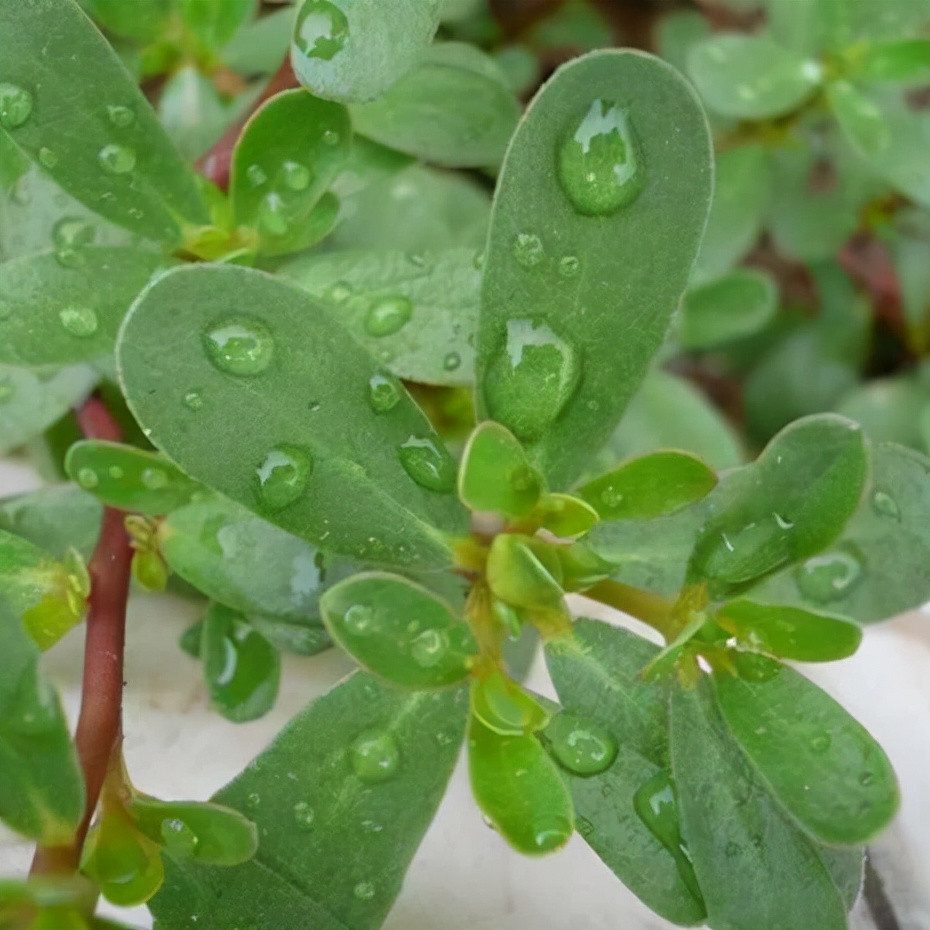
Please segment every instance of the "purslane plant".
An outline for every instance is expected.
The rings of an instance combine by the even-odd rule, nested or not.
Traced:
[[[576,832],[641,900],[671,923],[725,928],[842,930],[860,889],[864,848],[898,808],[897,779],[881,747],[832,699],[786,662],[828,662],[856,652],[864,626],[921,603],[930,593],[930,461],[915,450],[870,438],[853,419],[825,411],[781,424],[748,465],[721,420],[678,379],[653,368],[657,356],[713,348],[756,333],[775,310],[775,285],[760,271],[734,267],[759,234],[763,199],[732,194],[761,161],[752,124],[812,106],[825,72],[766,39],[689,36],[691,83],[661,59],[633,50],[597,50],[560,66],[522,113],[500,60],[456,38],[452,14],[437,0],[305,0],[286,23],[297,86],[270,86],[199,178],[171,139],[113,47],[144,77],[172,71],[181,59],[214,68],[240,32],[259,28],[248,1],[160,0],[130,14],[117,0],[35,0],[0,7],[0,35],[12,37],[0,65],[0,176],[5,186],[0,274],[0,441],[5,451],[26,443],[71,482],[0,502],[0,819],[38,844],[31,877],[0,882],[0,924],[17,928],[114,927],[92,913],[99,895],[120,906],[147,902],[162,930],[380,927],[463,750],[478,807],[506,843],[529,856],[555,852]],[[205,610],[180,645],[200,662],[213,707],[231,721],[255,720],[275,703],[282,650],[309,657],[335,644],[362,667],[299,713],[256,760],[208,803],[155,799],[132,786],[120,749],[123,624],[130,573],[141,587],[199,596]],[[74,741],[38,658],[87,615],[84,700]],[[845,67],[897,75],[926,49],[920,43],[839,56]],[[569,594],[582,594],[649,624],[661,646],[621,627],[571,614]],[[744,121],[721,130],[739,142],[716,162],[725,184],[714,193],[714,142],[698,92],[712,111]],[[830,263],[814,269],[825,306],[848,315],[848,280]],[[521,678],[538,636],[558,700],[531,692]],[[845,133],[851,105],[842,70],[825,92]],[[417,162],[493,177],[493,202],[470,180]],[[760,78],[751,98],[730,83],[741,66]],[[242,114],[229,106],[213,136]],[[395,215],[377,205],[414,200]]]

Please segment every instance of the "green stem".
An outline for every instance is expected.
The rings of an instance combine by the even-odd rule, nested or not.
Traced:
[[[584,596],[617,609],[657,630],[667,642],[673,641],[678,631],[673,614],[674,601],[660,595],[611,580],[605,580],[582,592]]]

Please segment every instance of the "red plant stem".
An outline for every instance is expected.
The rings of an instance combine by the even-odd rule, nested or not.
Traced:
[[[128,599],[132,550],[124,526],[124,513],[108,507],[103,512],[100,535],[89,565],[91,588],[86,625],[81,703],[75,741],[86,788],[85,812],[72,840],[67,846],[37,848],[30,874],[74,873],[78,867],[83,846],[106,776],[110,759],[121,738],[121,723],[126,607]],[[75,412],[84,437],[117,441],[121,438],[121,430],[101,399],[93,395]]]

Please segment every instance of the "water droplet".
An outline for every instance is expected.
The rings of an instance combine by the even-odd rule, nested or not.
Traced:
[[[245,804],[247,809],[251,811],[258,809],[261,803],[261,798],[259,794],[254,791],[247,796]]]
[[[74,217],[64,217],[56,222],[52,230],[52,239],[56,258],[63,267],[71,268],[79,267],[85,263],[80,250],[94,241],[96,234],[96,230],[93,224],[83,219]]]
[[[406,297],[400,296],[383,297],[373,303],[367,315],[365,325],[366,332],[373,337],[382,337],[396,333],[410,320],[413,309],[412,303]]]
[[[461,364],[461,358],[458,352],[453,352],[448,353],[444,358],[443,365],[444,370],[450,372],[459,368]]]
[[[267,368],[273,354],[274,342],[270,331],[262,324],[254,320],[231,318],[216,324],[207,330],[203,337],[207,356],[218,369],[229,374],[249,376],[258,374]]]
[[[91,337],[97,330],[98,322],[96,314],[92,309],[85,307],[72,307],[59,310],[59,318],[66,331],[72,335],[81,338]]]
[[[278,192],[269,192],[260,201],[258,210],[259,222],[264,229],[273,235],[282,236],[288,232],[288,218],[284,201]]]
[[[161,489],[168,483],[168,476],[162,469],[154,468],[147,468],[142,471],[140,478],[144,487],[152,491]]]
[[[547,852],[559,848],[569,839],[573,831],[573,825],[568,818],[557,815],[544,818],[533,825],[533,841],[536,852]]]
[[[182,820],[175,818],[167,818],[162,821],[160,831],[165,846],[170,853],[183,857],[193,856],[199,844],[199,840],[192,828]]]
[[[92,468],[87,467],[83,467],[78,470],[76,477],[79,485],[87,490],[95,488],[99,483],[99,478],[97,474]]]
[[[610,101],[595,99],[573,133],[560,148],[558,162],[558,176],[565,194],[579,213],[589,216],[610,215],[635,200],[642,190],[644,179],[641,150],[627,110]]]
[[[322,140],[325,145],[332,147],[338,145],[341,140],[340,133],[334,130],[325,130],[322,136]]]
[[[372,882],[358,882],[353,889],[353,893],[355,897],[361,900],[369,900],[375,896],[375,888]]]
[[[302,830],[306,831],[312,829],[315,819],[315,812],[309,803],[305,801],[300,801],[294,805],[293,810],[294,819],[298,827]]]
[[[564,277],[572,277],[576,275],[580,268],[580,261],[575,255],[569,255],[564,257],[559,261],[558,270],[560,275]]]
[[[360,735],[353,743],[350,750],[351,763],[355,774],[363,781],[369,783],[378,783],[388,780],[397,772],[400,762],[400,754],[395,741],[389,733],[376,731],[369,731]]]
[[[544,434],[571,398],[581,378],[581,364],[578,354],[548,326],[528,319],[516,319],[507,322],[506,341],[491,361],[486,377],[487,396],[491,418],[505,424],[522,441],[534,441]]]
[[[256,188],[266,183],[268,179],[266,173],[259,164],[253,163],[246,168],[246,178],[251,187]]]
[[[132,125],[135,121],[135,113],[130,107],[119,105],[108,105],[106,109],[109,121],[113,125],[119,128],[126,128]]]
[[[607,507],[613,508],[617,507],[623,502],[624,494],[616,489],[612,486],[608,486],[601,491],[600,498],[602,503]]]
[[[199,391],[195,390],[189,390],[184,395],[182,401],[185,407],[186,407],[190,410],[195,411],[202,409],[203,403],[203,399]]]
[[[3,81],[0,85],[0,127],[7,130],[16,129],[27,122],[32,112],[33,106],[32,93],[17,85]]]
[[[285,161],[282,166],[281,171],[281,176],[286,186],[293,191],[303,191],[309,186],[312,175],[310,169],[304,165],[294,161]]]
[[[885,491],[881,490],[876,490],[872,496],[872,505],[876,512],[883,516],[888,517],[897,521],[901,520],[901,514],[897,503],[892,496]]]
[[[364,833],[379,833],[383,831],[384,827],[382,824],[372,820],[366,819],[361,822],[361,827]]]
[[[604,771],[613,763],[618,751],[617,743],[609,732],[595,722],[573,714],[562,712],[553,717],[545,731],[551,753],[564,768],[577,775],[584,776],[596,775]]]
[[[513,248],[513,254],[516,261],[523,267],[528,269],[536,267],[543,261],[545,254],[543,243],[538,235],[530,233],[520,233],[515,237]]]
[[[455,463],[443,446],[438,445],[430,438],[411,436],[398,448],[398,456],[405,471],[419,485],[429,490],[444,493],[451,492],[455,485],[456,471]]]
[[[58,155],[53,151],[46,147],[41,147],[38,152],[38,159],[43,166],[48,169],[52,169],[59,163]]]
[[[121,467],[113,465],[108,468],[108,474],[111,479],[118,480],[124,477],[124,471]]]
[[[391,378],[380,374],[374,374],[369,381],[368,392],[369,404],[374,412],[379,413],[388,412],[396,406],[400,398],[400,392],[397,386]]]
[[[859,581],[863,574],[863,564],[860,558],[850,550],[841,548],[830,552],[818,555],[804,562],[795,572],[795,582],[802,595],[818,603],[828,603],[846,596]]]
[[[449,643],[446,634],[442,631],[434,629],[427,629],[418,635],[411,644],[411,656],[418,665],[425,668],[433,667],[443,660],[448,650]]]
[[[103,147],[98,153],[98,160],[104,169],[113,174],[119,175],[129,173],[134,169],[136,162],[136,153],[132,148],[118,144],[112,143]]]
[[[809,744],[813,752],[820,753],[826,752],[831,746],[832,740],[829,734],[821,734],[812,738]]]
[[[865,771],[860,774],[859,779],[859,783],[864,787],[871,785],[874,781],[874,773],[867,771]]]
[[[345,303],[353,294],[353,287],[347,282],[343,281],[339,281],[330,286],[323,292],[323,296],[327,301],[337,305]]]
[[[294,35],[295,46],[306,56],[328,61],[335,57],[344,47],[349,35],[349,23],[344,13],[332,3],[327,0],[305,0],[296,21]]]
[[[374,612],[371,607],[361,604],[354,604],[347,609],[343,617],[343,623],[350,634],[357,636],[366,636],[374,630],[376,625]]]
[[[259,498],[266,507],[272,510],[279,510],[298,500],[305,492],[308,480],[312,472],[313,461],[310,453],[301,447],[289,444],[281,444],[271,449],[256,471]]]

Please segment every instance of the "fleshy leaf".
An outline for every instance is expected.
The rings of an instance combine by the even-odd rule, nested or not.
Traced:
[[[562,66],[535,99],[512,140],[498,184],[484,270],[478,348],[478,415],[501,422],[529,447],[532,456],[556,488],[563,487],[586,466],[589,456],[605,443],[661,341],[694,261],[709,205],[711,181],[709,141],[705,119],[691,87],[670,66],[635,51],[599,51]],[[623,261],[617,262],[617,242],[623,242]]]
[[[530,735],[546,726],[551,715],[534,697],[503,673],[496,671],[485,677],[475,679],[471,684],[470,699],[473,718],[484,727],[499,735],[508,736]]]
[[[593,507],[582,499],[571,494],[553,493],[543,495],[536,509],[542,527],[558,537],[569,538],[581,536],[589,532],[598,523],[599,515]]]
[[[455,464],[422,413],[401,388],[396,406],[385,414],[372,407],[370,380],[379,374],[375,362],[319,303],[306,293],[262,273],[231,266],[200,266],[169,271],[142,294],[125,321],[118,346],[120,377],[131,410],[151,435],[151,440],[193,476],[296,535],[362,561],[432,569],[447,566],[451,556],[443,533],[461,533],[465,513],[454,497]],[[227,455],[230,426],[236,425],[236,456]]]
[[[546,544],[529,537],[508,533],[496,535],[492,544],[487,559],[487,581],[494,595],[512,606],[520,608],[559,610],[563,602],[563,593],[560,583],[560,568],[555,553],[548,559]]]
[[[254,13],[257,5],[256,0],[181,0],[180,12],[186,26],[207,49],[219,49],[231,38],[242,23]]]

